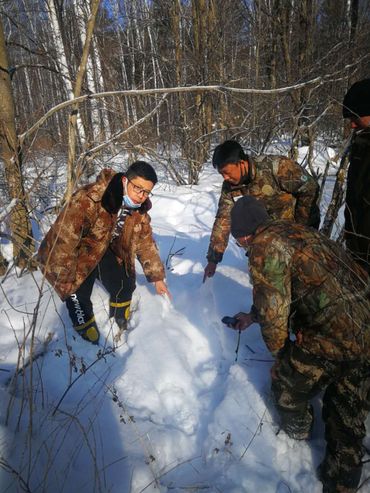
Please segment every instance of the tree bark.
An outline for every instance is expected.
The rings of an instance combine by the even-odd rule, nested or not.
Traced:
[[[345,185],[345,181],[349,164],[348,147],[342,156],[339,168],[337,172],[336,179],[332,195],[331,201],[327,210],[323,224],[320,232],[330,238],[336,218],[337,218],[339,210],[343,203],[344,199]]]
[[[11,213],[10,218],[10,227],[12,235],[13,245],[13,254],[15,265],[24,268],[29,264],[29,260],[34,252],[34,244],[31,225],[28,214],[22,175],[22,157],[21,150],[17,136],[15,121],[15,110],[7,55],[3,27],[0,20],[0,147],[1,157],[4,162],[5,168],[5,174],[10,197],[17,200],[16,204]],[[3,269],[5,264],[1,255],[0,258],[0,265]]]
[[[56,53],[56,63],[63,78],[65,85],[65,89],[69,99],[74,99],[71,77],[68,68],[68,63],[63,43],[61,28],[59,24],[57,8],[56,9],[55,0],[48,0],[48,12],[53,42]],[[76,114],[77,122],[77,126],[80,139],[83,143],[86,140],[85,131],[80,115]]]
[[[72,106],[72,110],[69,119],[69,132],[68,151],[67,174],[67,187],[65,196],[65,200],[68,201],[72,195],[75,183],[78,178],[80,173],[79,170],[75,170],[76,151],[78,104]],[[77,74],[74,90],[74,97],[80,97],[84,75],[85,75],[89,52],[91,42],[100,0],[92,0],[91,5],[91,13],[86,31],[86,37],[80,64]]]

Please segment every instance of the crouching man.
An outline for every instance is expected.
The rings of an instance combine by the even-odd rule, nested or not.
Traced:
[[[247,195],[237,202],[231,211],[231,232],[238,244],[248,251],[250,273],[253,286],[253,306],[250,313],[240,313],[236,315],[238,321],[234,328],[244,330],[254,322],[259,322],[264,341],[276,360],[271,372],[273,396],[281,419],[281,428],[293,439],[309,439],[313,421],[313,411],[309,400],[324,389],[322,417],[325,423],[326,455],[318,470],[324,493],[354,493],[360,481],[362,466],[363,449],[362,441],[366,433],[364,423],[369,411],[370,383],[370,293],[367,273],[339,246],[310,227],[284,220],[271,221],[263,204],[253,197]]]
[[[125,173],[117,173],[110,169],[104,169],[99,175],[96,181],[77,190],[62,211],[40,245],[38,256],[41,269],[49,282],[66,305],[75,330],[82,338],[98,345],[100,333],[95,320],[92,303],[90,298],[95,280],[99,279],[110,295],[109,317],[114,317],[119,329],[117,336],[126,328],[130,313],[131,298],[135,287],[135,258],[137,257],[143,268],[147,280],[154,283],[157,293],[170,295],[164,280],[164,269],[152,233],[148,211],[151,207],[150,197],[157,178],[155,171],[147,162],[137,161],[131,165]]]

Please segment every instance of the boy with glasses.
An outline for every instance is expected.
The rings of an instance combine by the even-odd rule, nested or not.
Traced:
[[[131,298],[135,287],[135,257],[139,260],[143,268],[147,280],[154,283],[157,294],[171,296],[164,281],[164,269],[152,233],[148,212],[151,207],[150,197],[158,178],[152,166],[143,161],[137,161],[131,165],[125,173],[117,173],[110,169],[104,169],[99,175],[96,182],[85,186],[77,190],[62,211],[40,245],[38,257],[42,271],[61,299],[65,302],[75,330],[84,339],[94,344],[98,344],[100,335],[94,316],[91,295],[95,280],[99,279],[110,295],[110,304],[109,315],[115,319],[119,329],[115,339],[119,340],[122,331],[126,329],[130,313]]]

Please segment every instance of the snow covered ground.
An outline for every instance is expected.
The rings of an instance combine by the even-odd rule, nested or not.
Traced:
[[[256,323],[238,339],[238,334],[222,324],[221,317],[250,309],[251,289],[247,269],[247,259],[232,240],[214,278],[202,283],[205,257],[222,179],[209,166],[203,173],[200,185],[179,187],[163,182],[156,187],[151,214],[155,235],[167,273],[167,281],[173,296],[172,301],[157,296],[138,265],[137,288],[134,295],[132,326],[125,341],[112,351],[115,326],[108,319],[107,294],[98,283],[92,295],[96,317],[104,339],[98,349],[74,335],[64,306],[49,286],[43,282],[39,271],[19,278],[13,270],[1,284],[0,307],[0,492],[133,493],[168,492],[255,493],[321,492],[321,483],[316,479],[315,470],[324,455],[323,425],[320,418],[320,397],[314,403],[316,418],[312,439],[306,443],[292,441],[277,427],[269,390],[271,357],[264,344]],[[52,336],[47,352],[23,372],[14,375],[23,340],[30,341],[33,333],[38,351],[49,332]],[[10,257],[10,247],[4,244],[4,252]],[[22,357],[28,357],[29,342]],[[366,468],[363,478],[370,475],[370,468]],[[370,491],[367,483],[361,491]]]

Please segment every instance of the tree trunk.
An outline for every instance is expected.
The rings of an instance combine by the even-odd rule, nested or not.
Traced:
[[[75,170],[76,148],[78,105],[74,105],[70,114],[69,121],[68,161],[67,166],[67,188],[65,197],[65,201],[69,200],[73,192],[75,183],[81,175],[83,170]],[[76,78],[76,83],[74,89],[74,97],[80,96],[83,79],[85,74],[93,31],[100,2],[100,0],[92,0],[91,5],[91,13],[86,31],[86,38],[80,64]]]
[[[10,77],[8,60],[6,50],[4,33],[2,24],[0,21],[0,147],[1,157],[4,162],[5,168],[5,174],[9,191],[10,199],[17,199],[17,202],[10,215],[10,225],[13,243],[13,254],[15,265],[24,268],[29,264],[29,260],[34,251],[34,244],[31,225],[28,215],[26,200],[22,177],[22,156],[16,132],[15,119],[15,109]],[[3,259],[0,255],[0,265]]]
[[[338,170],[330,204],[326,213],[322,228],[321,227],[320,232],[330,238],[332,232],[335,221],[338,215],[339,210],[343,203],[344,197],[345,185],[345,181],[349,164],[348,147],[341,159],[340,165]]]
[[[63,43],[61,29],[58,20],[58,15],[54,0],[48,0],[49,16],[53,42],[56,53],[56,59],[55,61],[63,78],[65,85],[65,89],[69,99],[74,99],[72,84],[70,74],[68,68],[68,64]],[[76,115],[78,132],[81,142],[85,143],[85,130],[79,113]]]

